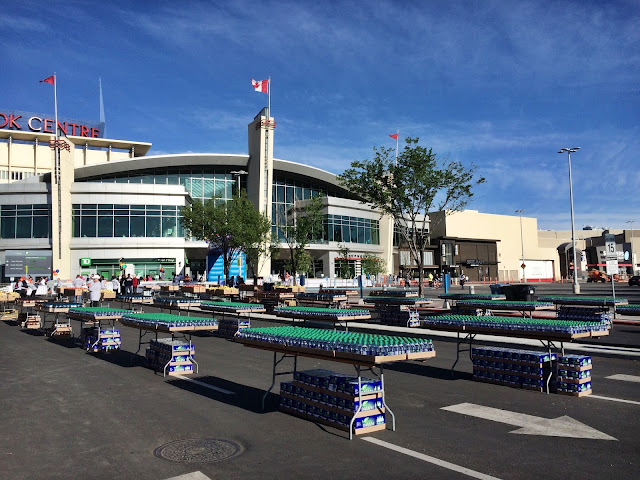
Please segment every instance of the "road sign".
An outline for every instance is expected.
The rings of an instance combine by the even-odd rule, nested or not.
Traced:
[[[607,259],[617,259],[616,249],[615,242],[615,236],[612,234],[605,234],[605,254]]]
[[[619,270],[618,261],[617,259],[607,259],[606,262],[606,273],[609,275],[617,275],[619,274]]]
[[[527,268],[526,267],[526,266],[523,262],[521,265],[522,270],[523,269]]]

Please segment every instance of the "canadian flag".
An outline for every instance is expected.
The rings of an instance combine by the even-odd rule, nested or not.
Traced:
[[[252,86],[257,92],[268,93],[268,88],[269,80],[265,80],[257,81],[251,78],[251,82]]]
[[[398,135],[397,133],[395,134],[389,134],[389,138],[390,137],[394,139],[398,140]]]

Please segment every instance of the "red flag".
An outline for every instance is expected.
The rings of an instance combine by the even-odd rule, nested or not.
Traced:
[[[394,139],[398,140],[398,133],[394,134],[389,134],[390,137]]]
[[[39,84],[40,83],[48,83],[52,85],[55,85],[55,76],[51,76],[43,80],[40,80]]]
[[[257,81],[251,78],[251,82],[252,86],[257,92],[268,93],[268,86],[269,80],[265,80]]]

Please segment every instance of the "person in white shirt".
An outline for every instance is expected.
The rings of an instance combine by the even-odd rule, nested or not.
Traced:
[[[112,288],[114,292],[116,292],[117,295],[120,294],[121,287],[119,279],[114,275],[112,277],[111,283],[112,281]]]
[[[73,287],[77,289],[82,289],[85,285],[85,284],[84,280],[80,274],[78,274],[74,280],[72,282]],[[78,295],[77,293],[75,299],[76,303],[82,303],[82,292]]]
[[[88,286],[91,303],[91,307],[95,307],[99,306],[102,286],[99,277],[95,276],[92,281]]]

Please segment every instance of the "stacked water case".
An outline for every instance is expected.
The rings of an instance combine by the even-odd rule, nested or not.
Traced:
[[[383,383],[378,379],[372,379],[360,378],[345,374],[323,369],[294,372],[294,381],[280,383],[280,407],[282,411],[346,431],[353,425],[353,432],[357,435],[386,429],[385,418]]]
[[[491,346],[472,347],[473,376],[475,380],[537,391],[547,391],[547,384],[551,390],[555,387],[555,370],[554,366],[558,355],[552,353]]]
[[[197,368],[194,358],[195,353],[195,349],[191,342],[166,338],[164,339],[151,340],[150,346],[146,351],[146,358],[148,366],[155,370],[164,372],[165,375],[183,375],[192,374]]]
[[[381,324],[400,327],[420,327],[420,319],[419,312],[416,310],[403,305],[399,306],[377,305],[376,308]]]
[[[559,358],[558,364],[557,389],[557,394],[576,396],[584,396],[592,393],[591,377],[592,367],[592,360],[590,356],[570,355],[566,355]]]
[[[238,332],[243,329],[250,328],[250,319],[230,318],[224,318],[224,317],[220,320],[218,320],[218,329],[214,333],[215,336],[228,339],[235,337]]]
[[[86,336],[86,342],[85,347],[88,352],[108,352],[118,350],[121,348],[121,337],[119,329],[109,328],[99,328],[97,329],[90,329],[91,333]]]

